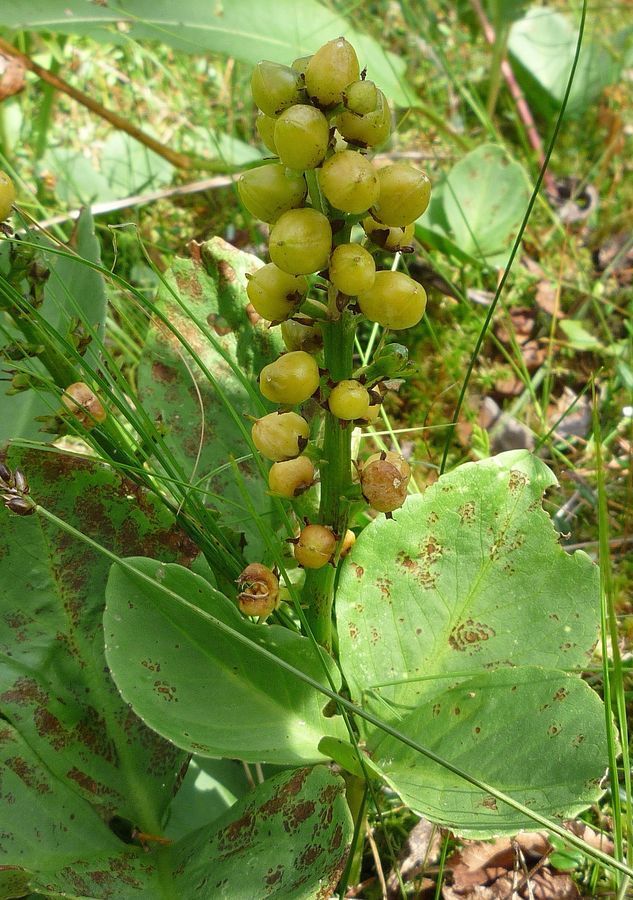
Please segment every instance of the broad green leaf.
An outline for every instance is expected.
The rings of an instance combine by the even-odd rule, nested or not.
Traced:
[[[327,700],[321,693],[293,676],[165,593],[162,586],[190,603],[325,685],[324,661],[330,657],[320,656],[308,639],[282,626],[253,624],[238,612],[237,607],[200,577],[178,565],[163,565],[151,559],[134,558],[127,562],[157,583],[153,585],[115,564],[107,583],[104,624],[108,664],[122,696],[148,725],[178,746],[203,756],[224,756],[248,761],[293,764],[322,761],[318,746],[321,737],[346,735],[340,718],[324,716]],[[334,684],[341,681],[331,659],[328,664]]]
[[[161,288],[157,303],[171,323],[193,348],[219,385],[215,387],[176,337],[158,319],[151,325],[138,370],[138,390],[145,409],[164,428],[166,443],[191,480],[210,492],[209,503],[219,509],[224,526],[245,534],[248,542],[246,553],[250,559],[260,558],[264,549],[257,524],[246,504],[231,460],[251,453],[242,430],[251,428],[244,414],[260,415],[270,407],[263,408],[255,383],[262,367],[278,355],[282,348],[280,336],[261,319],[255,322],[251,319],[245,287],[246,273],[254,271],[261,263],[255,257],[237,250],[218,237],[200,246],[195,259],[175,259],[166,276],[167,286]],[[271,529],[273,504],[255,462],[249,459],[239,464],[239,472],[250,499],[260,516],[266,518],[266,527]],[[211,340],[201,331],[196,322],[210,331]]]
[[[266,781],[209,825],[196,829],[167,847],[148,842],[148,852],[120,840],[89,805],[80,803],[72,788],[53,776],[34,751],[9,724],[0,724],[0,798],[6,811],[11,810],[0,836],[3,864],[0,868],[0,898],[17,898],[35,890],[47,896],[109,900],[113,897],[147,900],[165,897],[193,900],[202,896],[248,900],[252,897],[313,898],[321,888],[330,893],[339,878],[349,847],[353,827],[345,798],[345,781],[322,766],[285,772]]]
[[[315,0],[305,0],[300,5],[293,0],[277,0],[274,4],[253,0],[232,0],[228,2],[210,3],[205,0],[181,0],[176,6],[172,0],[120,0],[114,5],[93,4],[82,0],[14,0],[2,14],[2,25],[7,28],[86,35],[94,39],[119,43],[140,40],[160,41],[182,52],[197,54],[212,52],[227,55],[252,65],[263,59],[289,64],[293,59],[313,53],[326,41],[344,34],[357,50],[361,67],[367,66],[369,76],[394,101],[405,106],[416,102],[415,95],[404,82],[405,62],[394,54],[385,52],[374,40],[355,31],[348,20]]]
[[[463,252],[492,265],[502,265],[507,258],[511,243],[516,236],[530,197],[530,189],[525,171],[519,163],[510,159],[503,148],[487,143],[470,152],[452,168],[441,188],[444,217],[449,235]],[[429,225],[424,217],[421,225]]]
[[[193,831],[212,823],[234,805],[238,799],[243,797],[251,791],[251,785],[247,779],[244,764],[234,759],[216,759],[193,756],[190,762],[181,786],[170,807],[168,820],[165,830],[165,835],[174,840],[179,839]]]
[[[410,497],[392,520],[376,519],[361,534],[342,569],[337,597],[337,613],[341,664],[354,700],[459,766],[461,751],[447,729],[433,718],[420,718],[469,678],[490,677],[489,687],[479,696],[478,704],[490,699],[489,712],[484,711],[488,737],[517,729],[498,712],[508,704],[493,691],[506,668],[519,679],[524,667],[540,666],[548,679],[553,670],[581,670],[588,663],[597,637],[599,603],[598,570],[582,551],[569,556],[559,544],[552,522],[542,508],[542,494],[556,481],[547,466],[524,450],[461,466],[427,489],[423,495]],[[574,710],[581,709],[584,733],[604,736],[604,715],[593,695],[574,688]],[[458,817],[450,798],[451,782],[439,784],[436,804],[429,808],[427,794],[418,794],[417,808],[433,819],[440,807],[449,810],[456,828],[474,827]],[[533,778],[550,785],[546,748],[539,754],[533,746]],[[484,755],[473,773],[497,787],[497,770]],[[521,705],[525,734],[538,733],[535,706],[529,703]],[[602,774],[604,737],[592,741],[597,777]],[[403,773],[404,746],[393,743],[394,772]],[[582,776],[575,781],[577,803],[589,804]],[[368,728],[368,746],[373,750],[384,737]],[[573,796],[574,754],[567,759],[570,771],[569,794]],[[398,790],[409,790],[392,775]]]
[[[560,672],[529,667],[486,672],[437,692],[400,721],[397,727],[420,744],[477,778],[510,795],[529,809],[560,821],[572,817],[600,798],[608,754],[602,703],[597,694],[580,678]],[[376,765],[408,806],[435,821],[472,838],[533,828],[532,819],[392,738],[376,736],[371,747]]]
[[[38,516],[17,517],[2,508],[0,536],[0,714],[17,732],[20,740],[34,750],[49,779],[59,781],[61,794],[74,797],[73,814],[107,821],[113,815],[121,815],[150,830],[151,821],[161,823],[186,756],[149,730],[120,698],[105,665],[102,614],[109,561]],[[120,555],[134,549],[168,560],[189,561],[198,551],[174,526],[163,504],[101,464],[55,453],[11,450],[10,466],[19,465],[28,477],[33,497],[65,520]],[[25,777],[20,800],[37,808],[39,798],[36,781]],[[43,843],[38,849],[42,856],[59,852]],[[71,842],[63,851],[69,859],[78,851]],[[65,846],[59,826],[55,847]],[[9,864],[19,863],[21,858],[1,856]]]
[[[345,782],[321,765],[282,773],[266,781],[232,808],[210,828],[192,834],[175,847],[174,871],[178,897],[189,900],[207,897],[219,900],[251,900],[256,897],[301,900],[331,896],[344,867],[353,831],[353,825],[345,797]]]
[[[562,102],[573,63],[578,37],[577,25],[568,17],[549,8],[531,7],[524,17],[513,25],[510,32],[508,48],[514,62],[517,75],[532,104],[545,116],[550,116],[558,110]],[[572,115],[582,113],[596,100],[604,88],[618,79],[620,68],[616,55],[603,48],[598,42],[585,35],[567,106],[567,112]]]

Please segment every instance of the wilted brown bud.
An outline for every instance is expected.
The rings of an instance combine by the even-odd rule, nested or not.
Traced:
[[[28,496],[29,486],[26,477],[22,471],[17,469],[13,472],[4,464],[0,462],[0,496],[4,502],[6,508],[15,514],[24,516],[34,514],[36,507],[35,502]]]
[[[259,617],[270,615],[279,605],[279,581],[275,574],[265,565],[258,563],[252,563],[245,568],[237,579],[237,583],[240,590],[238,597],[238,604],[241,612],[246,615]]]
[[[69,386],[62,395],[62,403],[74,418],[87,429],[91,429],[97,424],[102,423],[106,418],[106,412],[101,402],[94,392],[84,382],[77,382]]]
[[[399,454],[384,451],[370,457],[363,466],[360,473],[361,488],[363,495],[372,508],[380,512],[388,513],[402,506],[407,496],[407,490],[411,472],[408,464]]]

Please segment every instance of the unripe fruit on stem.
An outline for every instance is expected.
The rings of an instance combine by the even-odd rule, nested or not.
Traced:
[[[297,562],[305,568],[314,569],[321,568],[330,561],[334,553],[337,541],[333,532],[327,526],[312,524],[305,527],[301,532],[297,542],[294,546],[294,555]]]
[[[412,249],[414,237],[414,224],[412,223],[403,227],[390,227],[376,221],[371,215],[362,220],[362,226],[366,234],[375,245],[392,252],[405,251],[409,251]]]
[[[308,96],[321,106],[325,107],[341,102],[343,91],[351,82],[358,80],[360,72],[359,62],[353,47],[345,38],[341,37],[330,41],[317,50],[308,62],[305,72],[305,82]]]
[[[246,615],[262,617],[270,615],[280,604],[279,591],[279,581],[273,572],[263,564],[257,563],[252,563],[245,568],[237,579],[237,584],[240,590],[238,597],[238,605],[241,612]]]
[[[274,133],[274,142],[281,162],[291,169],[301,171],[316,168],[324,159],[329,141],[329,127],[327,119],[319,110],[307,105],[294,105],[282,113],[276,121]]]
[[[342,380],[332,390],[328,398],[328,406],[331,413],[340,419],[347,421],[364,418],[368,412],[370,404],[369,391],[357,381],[351,380]]]
[[[278,155],[274,141],[274,131],[276,119],[259,112],[256,121],[256,129],[264,145],[275,155]]]
[[[340,547],[339,555],[341,559],[345,557],[350,551],[355,543],[356,539],[356,535],[351,529],[347,529],[344,537]]]
[[[318,324],[306,325],[290,320],[282,322],[281,331],[282,338],[287,349],[291,351],[302,350],[309,353],[317,353],[323,348],[323,338],[321,330]]]
[[[4,172],[0,170],[0,222],[7,219],[11,212],[12,206],[16,198],[16,191],[15,186],[11,178]]]
[[[257,270],[247,280],[247,294],[252,305],[258,314],[272,322],[278,322],[286,319],[294,313],[303,300],[307,291],[308,283],[304,276],[294,276],[283,271],[273,264],[269,263]]]
[[[377,94],[377,104],[374,111],[361,116],[357,115],[347,109],[338,115],[334,121],[335,126],[344,139],[360,146],[373,147],[382,144],[388,139],[391,129],[391,116],[387,101],[383,93],[378,89]]]
[[[375,281],[376,270],[375,261],[369,252],[358,244],[343,244],[336,247],[331,255],[329,267],[329,278],[338,291],[351,296],[355,296],[370,289]]]
[[[364,421],[364,424],[371,425],[375,423],[379,417],[382,403],[377,403],[370,405],[366,415],[363,417]]]
[[[303,86],[301,76],[290,67],[267,61],[261,61],[255,66],[251,79],[251,89],[253,100],[261,111],[271,117],[276,117],[285,109],[299,101],[301,90]]]
[[[346,108],[351,112],[357,115],[364,115],[374,112],[378,104],[378,91],[374,82],[367,80],[359,80],[348,85],[343,92],[343,102]]]
[[[390,512],[402,506],[407,496],[407,489],[410,478],[410,465],[398,454],[390,452],[384,452],[372,455],[363,466],[360,473],[361,490],[365,498],[372,508],[380,512]]]
[[[398,163],[379,169],[380,196],[371,210],[372,217],[391,227],[399,226],[403,227],[417,220],[427,208],[430,201],[431,185],[427,175],[406,163]]]
[[[269,487],[272,492],[288,498],[297,497],[314,484],[315,470],[313,463],[307,456],[301,455],[294,459],[286,461],[274,463],[270,470],[268,481]]]
[[[379,271],[376,275],[373,287],[368,291],[358,296],[358,304],[363,314],[369,319],[383,326],[397,330],[409,328],[417,324],[423,316],[427,299],[425,290],[420,284],[405,274],[397,271]]]
[[[268,223],[274,222],[285,212],[300,206],[303,202],[307,192],[307,187],[304,177],[298,173],[288,171],[283,165],[272,163],[243,172],[238,182],[238,193],[243,204],[252,215]]]
[[[319,182],[321,189],[332,206],[344,212],[357,214],[365,211],[379,200],[379,187],[378,176],[371,162],[357,151],[345,150],[336,153],[325,162],[319,173]]]
[[[313,57],[310,55],[297,58],[291,63],[291,68],[299,74],[304,77],[307,66],[312,58]]]
[[[106,412],[101,402],[94,392],[84,382],[78,382],[70,385],[64,392],[61,399],[64,406],[73,417],[86,429],[91,429],[97,424],[104,422],[107,416]]]
[[[319,271],[327,266],[332,240],[331,226],[326,216],[313,208],[292,209],[281,215],[271,229],[269,240],[269,250],[272,261],[281,269],[292,274],[309,274]]]
[[[295,351],[283,355],[274,362],[264,367],[260,373],[259,382],[260,389],[263,396],[275,403],[294,405],[301,403],[308,399],[318,389],[320,378],[318,364],[311,355],[303,351]]]
[[[286,413],[271,413],[259,419],[253,424],[251,433],[253,442],[258,450],[265,458],[276,462],[295,458],[304,450],[309,438],[309,427],[307,421],[297,413],[288,412]]]

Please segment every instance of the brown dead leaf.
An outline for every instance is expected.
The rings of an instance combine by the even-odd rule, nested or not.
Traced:
[[[529,340],[533,333],[535,325],[535,311],[528,307],[518,307],[508,310],[504,316],[498,320],[495,326],[495,332],[499,340],[506,345],[511,345],[513,337],[518,344],[522,344]]]
[[[556,287],[550,281],[542,279],[538,282],[535,297],[535,304],[548,315],[558,318],[562,318],[563,314],[560,310],[559,297],[559,293]]]
[[[513,417],[502,411],[494,399],[489,396],[479,400],[477,416],[477,424],[489,433],[491,450],[494,454],[508,450],[519,449],[534,449],[534,437],[530,429]],[[461,420],[456,427],[456,434],[462,446],[470,446],[472,433],[472,425],[468,422]]]
[[[494,391],[502,397],[510,397],[517,396],[521,394],[525,386],[522,380],[512,374],[495,379]]]
[[[608,855],[612,855],[614,850],[614,843],[607,835],[597,832],[586,823],[579,820],[574,820],[565,823],[565,827],[592,847],[600,850]]]
[[[412,881],[430,865],[436,862],[439,857],[440,849],[440,832],[438,828],[423,817],[413,828],[410,832],[399,855],[397,866],[389,872],[386,882],[386,895],[389,900],[396,900],[401,896],[398,871],[403,882]]]
[[[22,91],[25,85],[25,75],[26,69],[23,63],[15,57],[0,54],[0,102],[5,99]]]
[[[489,843],[479,841],[465,842],[464,846],[448,860],[447,866],[452,872],[452,884],[443,886],[443,900],[517,900],[527,898],[538,900],[573,900],[579,896],[579,892],[569,874],[556,872],[547,867],[546,860],[550,845],[545,834],[525,832],[513,839],[501,838]]]
[[[547,353],[545,347],[541,346],[537,340],[530,340],[521,346],[521,351],[524,363],[529,372],[534,371],[540,367],[546,359]]]
[[[565,386],[560,397],[548,405],[547,418],[549,427],[556,425],[555,436],[560,439],[570,440],[578,437],[583,438],[587,436],[592,423],[592,412],[591,401],[586,394],[580,397],[569,387]]]

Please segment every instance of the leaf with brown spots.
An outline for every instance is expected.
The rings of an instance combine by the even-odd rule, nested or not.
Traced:
[[[264,366],[278,356],[283,346],[277,329],[270,329],[266,321],[252,322],[245,288],[246,276],[261,264],[255,257],[238,250],[219,238],[200,245],[193,245],[193,259],[175,259],[166,276],[167,286],[159,291],[158,305],[171,324],[196,353],[217,384],[212,383],[174,333],[157,319],[151,324],[138,371],[139,392],[146,412],[166,427],[165,441],[186,475],[210,492],[204,499],[219,511],[223,525],[246,535],[248,559],[259,559],[263,547],[260,533],[245,503],[231,465],[218,472],[214,471],[250,451],[242,429],[250,429],[244,414],[259,416],[273,408],[263,400],[256,386],[257,377]],[[238,466],[255,509],[273,525],[271,500],[266,484],[253,460],[246,460]]]
[[[545,814],[572,815],[601,795],[599,783],[607,764],[603,710],[600,698],[577,677],[559,672],[583,667],[591,655],[599,630],[598,569],[583,552],[567,555],[542,505],[542,494],[555,480],[545,464],[523,450],[459,467],[417,496],[411,496],[391,521],[376,519],[363,531],[342,567],[336,602],[341,664],[355,701],[485,782]],[[421,815],[467,834],[503,833],[523,828],[530,821],[503,803],[370,727],[364,726],[368,747],[393,788]]]

